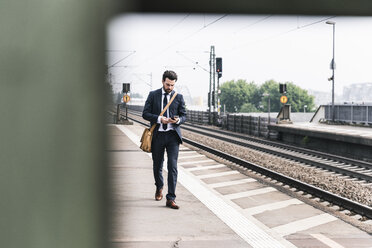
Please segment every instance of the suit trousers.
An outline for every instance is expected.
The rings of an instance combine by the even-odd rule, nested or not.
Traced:
[[[166,196],[166,200],[175,200],[176,196],[175,192],[176,188],[178,172],[177,168],[177,164],[179,149],[179,143],[180,145],[178,134],[173,130],[165,132],[158,132],[156,136],[152,141],[152,147],[153,171],[155,182],[157,189],[163,188],[164,182],[162,172],[163,165],[164,159],[164,152],[167,151],[168,163],[167,161],[168,176],[167,180],[168,186],[168,193]]]

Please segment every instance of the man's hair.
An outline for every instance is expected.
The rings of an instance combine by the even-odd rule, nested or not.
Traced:
[[[167,77],[169,80],[173,80],[177,81],[177,75],[174,71],[168,70],[164,72],[162,78],[163,83],[166,79]]]

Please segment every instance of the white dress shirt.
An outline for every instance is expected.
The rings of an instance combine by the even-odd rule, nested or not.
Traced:
[[[159,116],[157,120],[157,123],[161,124],[158,130],[158,131],[163,132],[169,131],[174,129],[173,123],[168,123],[167,125],[167,129],[165,130],[164,131],[163,126],[161,122],[161,118],[164,116]],[[161,109],[163,110],[165,106],[163,106],[163,103],[165,95],[164,94],[166,93],[162,87],[162,94],[161,105]],[[167,102],[169,103],[171,94],[167,94]],[[169,106],[166,111],[167,111],[168,118],[169,116],[170,118],[169,111]],[[178,124],[180,123],[180,119],[179,118],[176,124]]]

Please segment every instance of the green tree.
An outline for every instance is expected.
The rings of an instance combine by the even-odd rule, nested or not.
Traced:
[[[239,112],[246,113],[259,112],[255,105],[251,103],[247,102],[248,103],[244,103],[241,107]]]
[[[248,83],[244,80],[228,81],[221,85],[221,94],[220,98],[222,107],[225,103],[227,112],[257,112],[258,110],[266,112],[268,111],[268,103],[270,97],[270,112],[279,112],[282,105],[280,102],[281,93],[279,93],[279,82],[272,80],[268,80],[259,87],[253,82]],[[306,111],[315,111],[314,97],[309,95],[306,90],[302,89],[291,82],[286,82],[287,86],[287,91],[286,95],[288,98],[287,104],[290,104],[292,112],[303,112],[305,104],[307,106]]]
[[[265,82],[265,83],[261,85],[258,92],[259,92],[258,98],[260,98],[261,102],[261,104],[263,107],[262,111],[266,112],[268,111],[268,107],[269,99],[270,97],[270,111],[273,112],[279,112],[279,111],[281,107],[280,98],[281,94],[279,92],[279,83],[278,83],[273,80],[270,80]],[[265,94],[269,94],[269,96],[264,96]]]
[[[242,106],[246,103],[251,103],[254,107],[253,98],[257,90],[257,86],[252,82],[247,84],[246,80],[239,79],[238,81],[233,80],[225,82],[220,86],[221,92],[220,98],[221,100],[221,106],[226,105],[226,111],[231,112],[239,112]]]
[[[308,94],[307,90],[305,90],[301,88],[290,82],[288,83],[287,84],[287,91],[288,103],[286,103],[291,105],[291,111],[294,112],[302,112],[304,111],[304,107],[306,104],[306,111],[315,111],[314,96]]]
[[[307,111],[312,111],[315,109],[314,98],[313,96],[308,95],[307,91],[297,86],[291,82],[286,82],[287,88],[286,96],[288,97],[288,102],[286,103],[291,105],[291,112],[302,112],[306,104],[307,107]],[[265,92],[271,95],[262,97],[262,105],[264,106],[263,111],[268,111],[268,97],[270,97],[270,112],[278,112],[283,104],[279,102],[282,95],[279,91],[279,83],[273,80],[269,80],[262,84],[259,90],[261,97]]]

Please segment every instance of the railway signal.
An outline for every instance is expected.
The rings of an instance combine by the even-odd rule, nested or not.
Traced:
[[[281,94],[282,92],[282,94],[287,92],[286,89],[286,84],[279,84],[279,90]]]
[[[130,83],[125,83],[121,84],[123,85],[122,93],[128,93],[130,90]]]
[[[217,59],[216,57],[216,71],[218,75],[218,78],[221,78],[222,76],[222,58],[218,57]]]

